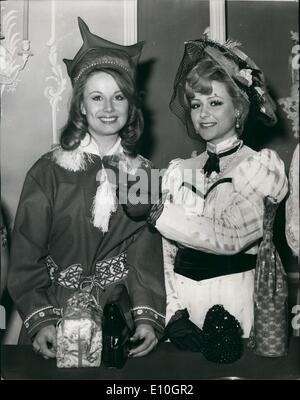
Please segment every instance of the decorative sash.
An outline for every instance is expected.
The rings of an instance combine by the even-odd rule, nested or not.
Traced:
[[[127,260],[127,256],[126,251],[120,254],[111,258],[102,260],[97,262],[95,268],[95,272],[93,275],[85,276],[82,275],[84,269],[81,264],[73,264],[62,271],[58,272],[59,268],[50,256],[47,256],[46,261],[47,268],[51,281],[68,289],[77,289],[89,286],[93,287],[96,286],[103,290],[108,286],[113,284],[127,277],[128,273]]]
[[[203,252],[188,248],[180,248],[177,253],[175,260],[174,271],[177,273],[194,280],[199,281],[225,275],[247,271],[255,268],[256,262],[256,255],[241,253],[234,255],[217,255]]]

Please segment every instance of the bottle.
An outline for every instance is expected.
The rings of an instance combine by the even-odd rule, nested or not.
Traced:
[[[122,368],[126,362],[128,354],[128,348],[127,343],[130,336],[130,332],[127,326],[126,321],[116,303],[109,303],[105,305],[103,312],[103,323],[102,330],[103,338],[102,359],[102,363],[105,367],[110,368]]]

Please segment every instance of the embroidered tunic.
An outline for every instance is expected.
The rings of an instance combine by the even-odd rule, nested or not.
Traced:
[[[221,142],[216,146],[210,145],[209,150],[218,153],[227,151],[240,143],[239,149],[233,154],[220,158],[220,173],[212,173],[208,179],[201,171],[208,158],[207,152],[189,160],[173,160],[164,176],[162,189],[166,197],[163,211],[155,225],[164,237],[164,258],[167,299],[166,323],[177,309],[187,308],[192,321],[201,328],[208,308],[216,304],[221,304],[241,322],[245,338],[249,336],[253,318],[253,289],[254,269],[247,271],[196,281],[174,272],[174,261],[178,247],[182,246],[217,255],[232,255],[240,253],[257,254],[259,240],[262,236],[262,228],[264,208],[263,199],[269,194],[279,203],[287,193],[287,182],[283,163],[275,152],[267,149],[257,152],[242,144],[236,137]]]
[[[95,149],[95,142],[68,153],[59,148],[42,156],[27,173],[16,216],[12,241],[8,287],[29,335],[33,336],[43,327],[57,322],[61,315],[61,309],[67,300],[80,285],[92,284],[98,288],[100,306],[104,305],[115,285],[120,283],[127,286],[133,305],[132,311],[136,323],[149,323],[159,332],[163,330],[165,310],[165,296],[163,266],[160,235],[149,231],[143,222],[134,222],[125,213],[120,204],[110,218],[108,231],[104,233],[92,224],[91,210],[97,187],[97,175],[99,170],[108,166],[120,149],[120,143],[107,155],[101,158]],[[146,160],[139,156],[140,167],[150,172],[152,165]]]

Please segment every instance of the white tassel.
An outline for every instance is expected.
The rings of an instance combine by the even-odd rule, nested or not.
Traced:
[[[95,197],[93,202],[92,209],[93,225],[98,228],[103,232],[107,232],[108,230],[110,218],[111,214],[117,210],[117,203],[116,188],[111,185],[108,179],[107,173],[104,168],[99,171],[96,178],[99,183]]]

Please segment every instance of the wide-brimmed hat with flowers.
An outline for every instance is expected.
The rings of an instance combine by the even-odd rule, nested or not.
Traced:
[[[251,105],[253,111],[257,118],[267,125],[274,125],[277,121],[275,113],[276,105],[268,93],[264,75],[260,68],[244,53],[239,49],[240,43],[229,40],[224,44],[219,43],[208,39],[206,35],[201,38],[185,42],[185,50],[176,75],[174,83],[174,89],[170,104],[170,110],[186,124],[190,135],[194,136],[193,131],[189,126],[191,122],[184,106],[184,94],[186,77],[193,67],[204,57],[208,57],[215,63],[220,66],[229,77],[235,87],[239,90],[241,94]]]

